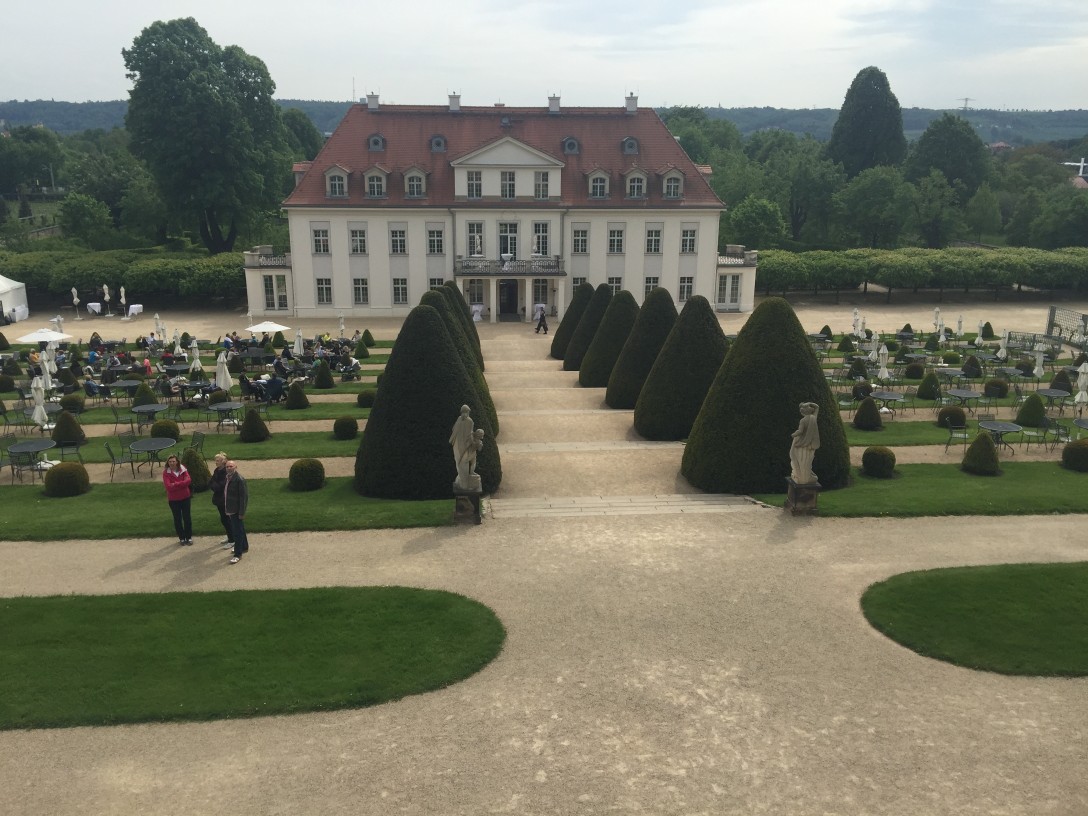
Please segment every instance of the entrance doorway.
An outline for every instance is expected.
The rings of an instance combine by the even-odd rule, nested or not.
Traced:
[[[520,319],[519,308],[519,288],[517,279],[500,279],[498,282],[499,320],[515,320]]]

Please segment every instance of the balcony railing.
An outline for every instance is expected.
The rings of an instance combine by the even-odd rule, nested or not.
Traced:
[[[247,268],[291,268],[291,253],[273,254],[270,247],[264,247],[257,247],[252,250],[243,253],[243,265]]]
[[[553,277],[566,275],[563,259],[558,256],[538,257],[534,256],[527,259],[495,260],[482,257],[466,257],[458,256],[454,263],[454,275],[467,276]]]

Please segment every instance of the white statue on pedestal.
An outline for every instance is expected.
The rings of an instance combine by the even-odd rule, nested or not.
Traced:
[[[449,441],[452,447],[457,471],[457,478],[453,485],[455,489],[478,492],[482,489],[481,478],[475,471],[477,456],[483,445],[484,429],[474,429],[469,406],[462,405],[460,415],[454,424]]]
[[[799,406],[802,417],[797,429],[792,435],[792,442],[790,451],[791,465],[791,479],[799,485],[817,484],[818,480],[812,469],[812,463],[815,452],[820,446],[820,440],[817,422],[818,404],[806,401]]]

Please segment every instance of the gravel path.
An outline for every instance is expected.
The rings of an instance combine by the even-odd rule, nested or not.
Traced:
[[[874,632],[858,612],[858,597],[871,582],[907,569],[1016,561],[1068,561],[1084,559],[1084,517],[877,519],[798,519],[761,507],[726,514],[634,515],[489,519],[482,527],[253,536],[251,556],[233,568],[208,537],[181,549],[168,540],[0,542],[0,595],[399,584],[445,588],[477,598],[496,610],[509,632],[501,657],[476,676],[447,689],[364,710],[182,725],[149,725],[0,733],[0,814],[590,814],[623,813],[684,814],[1072,814],[1088,812],[1084,738],[1088,727],[1088,681],[1001,677],[920,658]],[[676,484],[677,446],[656,450],[523,453],[504,456],[504,497],[535,490],[580,497],[588,483],[640,485],[617,493],[634,494]],[[501,358],[536,376],[528,383],[511,378],[494,395],[500,410],[534,410],[523,396],[555,368],[525,326],[484,327],[489,381],[501,378]],[[662,456],[655,473],[640,475],[625,457]],[[223,621],[244,638],[261,621]],[[593,408],[594,395],[580,394],[566,408]],[[531,430],[514,422],[511,435],[528,439]]]

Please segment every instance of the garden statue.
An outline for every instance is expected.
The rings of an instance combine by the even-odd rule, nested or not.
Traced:
[[[812,469],[812,464],[815,452],[820,447],[820,441],[817,423],[818,404],[811,402],[800,403],[801,419],[797,429],[792,435],[792,442],[790,450],[791,468],[791,479],[798,485],[816,484],[818,480]]]
[[[452,447],[457,473],[454,490],[477,492],[481,491],[481,478],[475,471],[477,456],[483,445],[484,429],[474,429],[469,406],[461,405],[460,414],[453,427],[449,441]]]

